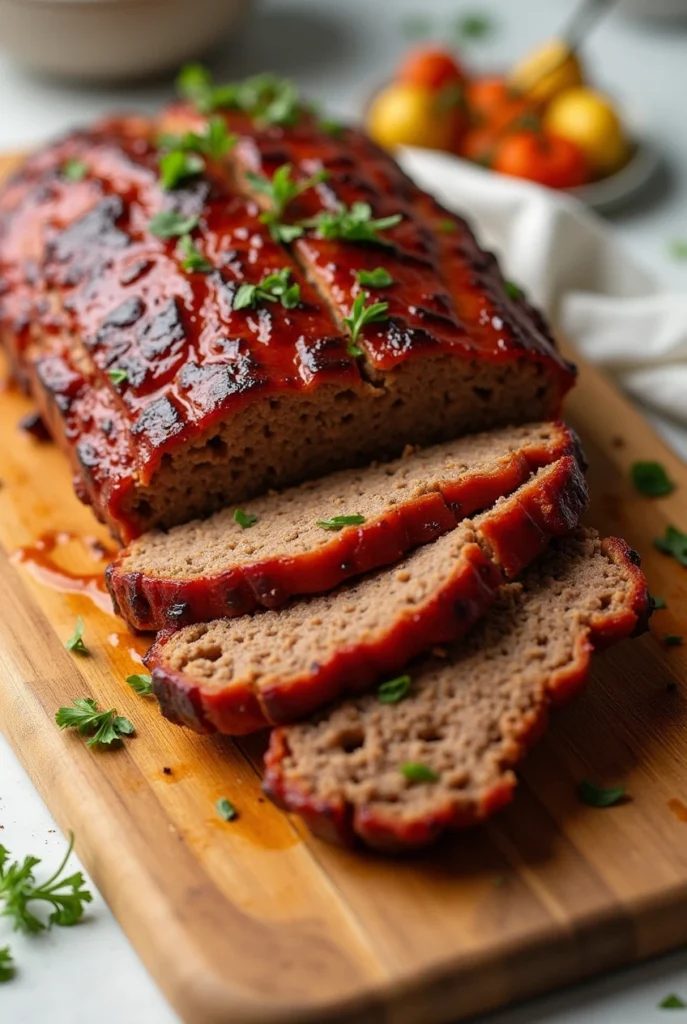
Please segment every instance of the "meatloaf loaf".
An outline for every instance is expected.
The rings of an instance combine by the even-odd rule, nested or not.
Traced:
[[[50,430],[70,455],[78,492],[123,541],[154,527],[168,527],[278,487],[379,458],[398,456],[406,444],[431,444],[471,431],[555,416],[575,371],[558,355],[543,320],[502,277],[492,256],[480,250],[465,223],[413,186],[390,159],[356,131],[327,136],[306,111],[267,126],[245,102],[240,114],[227,109],[225,122],[240,138],[233,151],[216,114],[208,118],[185,106],[156,123],[137,118],[110,120],[68,136],[32,156],[0,193],[0,333],[17,375],[33,394]],[[366,297],[360,274],[382,266],[391,282]],[[173,125],[175,117],[193,128],[159,140],[159,128]],[[320,215],[330,215],[340,224],[326,226]],[[259,211],[272,197],[271,217]]]
[[[406,551],[432,540],[524,483],[532,472],[568,454],[581,454],[574,434],[561,423],[544,423],[501,429],[406,453],[401,459],[360,470],[341,471],[285,491],[253,500],[244,510],[224,509],[207,519],[144,534],[122,551],[106,573],[115,609],[137,630],[156,630],[247,613],[259,606],[276,607],[293,595],[328,591],[345,579],[398,560]]]
[[[274,730],[266,759],[265,791],[283,808],[301,814],[312,829],[327,839],[348,843],[359,841],[383,850],[405,850],[425,846],[447,829],[463,828],[487,818],[510,800],[516,782],[512,769],[545,727],[549,706],[570,698],[585,682],[592,650],[628,636],[642,626],[648,615],[648,596],[638,557],[620,539],[600,540],[593,530],[583,530],[555,542],[520,582],[504,585],[497,603],[462,642],[410,666],[409,676],[372,694],[345,701],[308,722]]]
[[[167,717],[201,730],[240,734],[271,724],[296,720],[341,695],[367,689],[386,673],[394,672],[432,645],[454,639],[472,625],[492,602],[505,575],[514,576],[542,551],[551,536],[560,536],[576,525],[587,503],[586,488],[576,458],[567,455],[551,466],[544,467],[510,496],[499,499],[492,508],[419,549],[393,567],[369,574],[328,594],[290,602],[283,607],[237,618],[227,618],[161,633],[147,657],[155,692]]]

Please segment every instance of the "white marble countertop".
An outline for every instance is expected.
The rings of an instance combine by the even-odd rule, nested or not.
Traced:
[[[440,27],[462,12],[486,11],[493,15],[497,29],[490,38],[470,46],[470,60],[476,67],[498,68],[556,30],[572,7],[571,0],[490,0],[472,3],[467,0],[378,0],[262,0],[240,39],[226,45],[216,58],[217,72],[231,78],[267,69],[292,76],[305,92],[339,116],[355,114],[380,79],[388,75],[406,43],[402,26],[405,15],[427,14]],[[646,131],[664,156],[666,168],[645,197],[612,216],[611,227],[666,288],[684,291],[687,281],[687,262],[672,262],[668,251],[671,238],[687,238],[687,20],[681,25],[630,21],[617,12],[598,29],[587,50],[598,81],[615,94],[646,124]],[[82,926],[29,938],[13,935],[0,917],[0,948],[10,941],[20,969],[13,983],[0,986],[0,1022],[8,1024],[166,1024],[178,1020],[148,976],[102,900],[97,895]],[[668,992],[679,992],[687,1001],[687,958],[682,951],[483,1019],[485,1024],[660,1024],[667,1016],[657,1005]],[[112,109],[152,110],[171,94],[170,82],[117,90],[66,86],[28,76],[0,53],[0,150],[21,148]],[[4,740],[0,736],[0,840],[16,857],[30,853],[44,857],[50,870],[59,860],[65,844],[51,817]]]

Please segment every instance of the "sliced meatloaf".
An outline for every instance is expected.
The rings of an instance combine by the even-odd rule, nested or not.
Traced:
[[[225,509],[204,520],[142,535],[128,546],[108,569],[107,578],[115,606],[131,627],[140,630],[156,630],[252,612],[257,606],[276,607],[293,595],[328,591],[348,578],[398,560],[410,549],[430,541],[525,482],[533,471],[579,449],[574,434],[561,423],[539,423],[471,436],[431,448],[408,452],[402,459],[356,471],[341,471],[289,490],[251,501],[245,510]],[[354,522],[337,529],[341,517],[354,517]]]
[[[509,497],[500,498],[488,512],[462,522],[457,528],[421,548],[390,569],[379,570],[326,595],[291,601],[281,608],[232,619],[220,619],[160,634],[147,658],[156,694],[167,717],[198,729],[240,734],[271,724],[296,720],[343,694],[366,690],[385,674],[396,671],[421,652],[460,635],[480,617],[493,600],[506,573],[516,573],[544,548],[550,537],[565,533],[576,525],[587,501],[586,488],[576,458],[568,456],[541,470]]]
[[[411,186],[394,164],[356,132],[334,146],[305,112],[297,111],[295,124],[265,128],[259,118],[243,116],[236,159],[208,154],[218,119],[194,121],[195,134],[159,141],[159,124],[136,118],[111,120],[65,137],[31,157],[0,193],[0,335],[20,379],[30,389],[50,430],[71,458],[78,492],[124,542],[156,526],[165,528],[327,472],[398,456],[407,444],[432,444],[477,430],[557,416],[575,370],[560,357],[543,322],[504,282],[492,257],[480,250],[463,222],[444,211],[443,226],[435,203]],[[303,224],[298,240],[264,221],[259,203],[266,195],[249,175],[251,150],[263,177],[293,157],[293,173],[302,185],[311,162],[331,177],[285,210],[284,219],[315,217],[340,202],[400,221],[386,234],[322,239],[320,226]],[[389,306],[359,329],[350,326],[351,306],[364,290],[357,273],[386,263],[394,283],[374,295]],[[170,181],[167,159],[170,145],[184,166]],[[265,294],[265,280],[282,290]]]
[[[593,650],[631,635],[648,617],[648,595],[638,556],[617,538],[601,541],[595,531],[581,529],[573,535],[554,542],[538,562],[529,568],[521,581],[505,585],[496,604],[462,641],[409,667],[410,685],[398,703],[383,703],[384,691],[344,701],[310,721],[274,730],[266,760],[265,790],[282,808],[301,814],[311,828],[323,837],[345,843],[360,841],[383,850],[407,850],[427,845],[447,829],[463,828],[485,819],[509,801],[516,781],[512,769],[545,728],[549,706],[570,698],[584,683]],[[403,684],[396,684],[396,694],[403,693]]]

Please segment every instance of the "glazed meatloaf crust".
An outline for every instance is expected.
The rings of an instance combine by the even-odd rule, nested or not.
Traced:
[[[456,638],[472,625],[491,604],[505,575],[517,575],[546,545],[550,537],[562,535],[576,525],[587,503],[586,487],[575,457],[568,456],[542,469],[509,497],[500,498],[490,509],[416,551],[393,567],[369,574],[326,595],[295,600],[277,609],[231,619],[222,619],[160,634],[146,659],[152,673],[154,690],[167,717],[200,730],[241,734],[272,724],[296,720],[342,695],[367,689],[385,674],[397,671],[415,656],[437,644]]]
[[[582,458],[576,436],[562,423],[543,423],[492,431],[425,449],[408,451],[401,459],[360,470],[341,471],[285,491],[253,500],[244,510],[225,509],[206,519],[143,535],[122,551],[106,573],[115,608],[130,626],[143,632],[249,613],[259,607],[277,607],[293,595],[328,591],[346,579],[399,560],[406,552],[454,528],[461,519],[489,506],[524,483],[532,472],[570,453]]]
[[[286,123],[262,127],[259,118],[227,112],[227,122],[239,135],[238,145],[224,156],[206,155],[166,188],[159,181],[165,152],[157,144],[160,127],[169,127],[174,111],[158,124],[135,118],[111,120],[70,136],[32,156],[0,194],[0,334],[19,378],[30,389],[49,428],[71,457],[78,492],[125,542],[149,528],[166,527],[322,473],[399,455],[406,444],[430,444],[471,431],[555,416],[575,373],[558,355],[544,322],[502,278],[492,256],[480,250],[465,223],[412,186],[392,161],[357,132],[328,136],[305,111]],[[260,217],[260,204],[269,203],[270,175],[291,160],[293,180],[302,185],[320,172],[329,178],[304,192],[282,215],[299,221],[296,238]],[[361,289],[358,273],[383,264],[393,281],[373,295],[389,305],[352,338],[345,322]],[[193,122],[196,134],[161,143],[179,151],[208,146],[218,123],[184,108],[173,116]],[[326,239],[318,215],[356,205],[355,215],[368,226]],[[281,299],[239,289],[259,285],[276,273],[291,291]],[[150,224],[162,212],[167,218],[168,238]],[[383,231],[370,231],[370,221],[389,216]]]
[[[555,542],[519,582],[505,585],[497,602],[466,638],[438,656],[428,657],[409,667],[410,686],[398,703],[383,703],[384,691],[348,700],[320,714],[314,720],[274,730],[266,759],[265,791],[283,808],[302,815],[309,827],[325,838],[349,844],[358,841],[383,850],[409,850],[427,845],[447,829],[464,828],[487,818],[510,800],[516,782],[512,769],[544,730],[550,705],[569,699],[584,683],[592,651],[628,636],[642,626],[648,616],[648,594],[637,556],[620,539],[600,540],[593,530],[584,530]]]

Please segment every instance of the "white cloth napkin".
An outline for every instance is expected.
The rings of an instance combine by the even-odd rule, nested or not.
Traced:
[[[577,199],[518,180],[499,176],[445,154],[407,148],[400,154],[403,166],[419,185],[436,195],[444,205],[466,215],[477,232],[480,242],[496,252],[507,277],[525,289],[532,300],[542,307],[579,352],[611,374],[630,395],[658,415],[663,431],[676,440],[670,425],[687,428],[687,296],[661,292],[649,274],[634,263],[602,220],[587,210]]]

